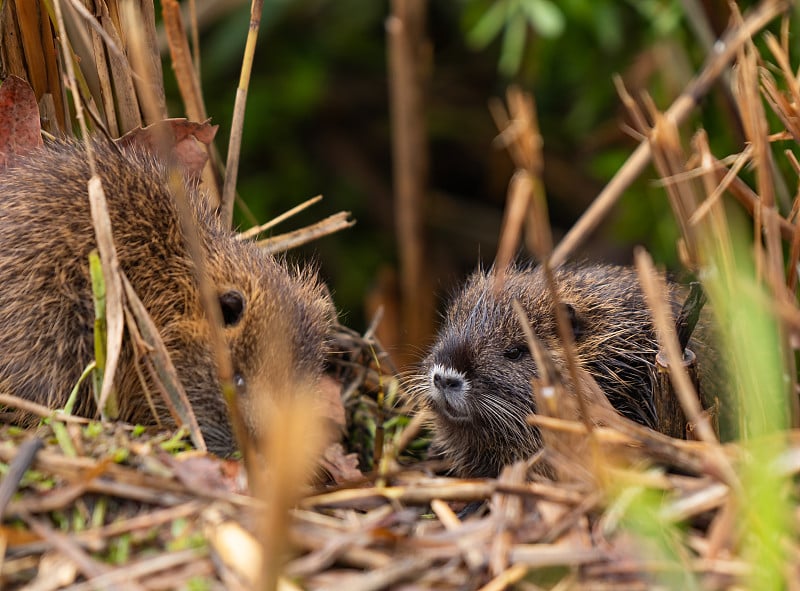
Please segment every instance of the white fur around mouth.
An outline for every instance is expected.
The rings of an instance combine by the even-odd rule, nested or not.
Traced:
[[[439,364],[434,364],[429,373],[429,396],[432,404],[435,410],[449,419],[455,421],[462,421],[468,418],[467,395],[470,389],[470,382],[463,373],[450,367]],[[445,396],[441,390],[434,385],[434,377],[436,375],[449,379],[459,380],[462,384],[461,390],[456,398]]]

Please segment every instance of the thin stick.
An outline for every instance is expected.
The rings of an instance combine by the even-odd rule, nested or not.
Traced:
[[[524,170],[518,169],[513,175],[508,188],[508,195],[500,233],[500,238],[494,265],[495,281],[495,289],[501,289],[505,275],[511,266],[516,252],[519,246],[526,218],[532,201],[533,181],[529,173]]]
[[[237,238],[241,240],[245,240],[253,238],[259,234],[270,229],[322,200],[322,195],[318,195],[300,204],[267,222],[258,226],[251,228],[246,231],[239,234]]]
[[[701,97],[708,93],[711,86],[726,69],[729,63],[734,59],[739,48],[757,32],[778,15],[789,7],[790,3],[785,0],[763,0],[756,8],[748,14],[741,27],[730,28],[722,39],[714,45],[715,50],[697,77],[692,80],[682,94],[677,98],[666,112],[665,116],[672,119],[678,124],[682,123],[694,109]],[[592,203],[583,215],[568,232],[553,252],[551,263],[555,266],[562,264],[574,251],[595,229],[616,203],[626,188],[639,176],[651,159],[651,148],[648,140],[643,140],[634,152]]]
[[[728,168],[723,165],[720,161],[711,157],[714,173],[717,177],[717,181],[721,184],[730,182],[730,186],[726,188],[730,193],[747,211],[751,215],[755,215],[755,210],[761,207],[760,198],[742,179],[735,175],[731,175]],[[790,241],[794,233],[794,224],[785,219],[774,209],[769,209],[764,211],[764,215],[776,217],[779,227],[781,235],[784,240]],[[713,196],[716,189],[709,194]],[[691,223],[695,223],[694,218]]]
[[[145,357],[145,366],[152,369],[151,375],[157,376],[156,387],[162,390],[162,397],[169,411],[175,419],[176,424],[186,426],[189,430],[193,444],[200,450],[207,450],[202,432],[195,416],[194,409],[189,401],[183,385],[178,377],[171,359],[155,324],[129,281],[125,278],[124,283],[130,317],[134,322],[134,326],[129,328],[129,332],[140,331],[140,337],[152,350],[153,354]],[[147,399],[152,411],[153,405],[148,395]]]
[[[356,222],[349,219],[350,212],[340,212],[305,228],[263,240],[259,241],[257,244],[262,247],[266,252],[271,254],[288,250],[297,247],[346,228],[352,227]]]
[[[54,412],[54,410],[50,407],[43,405],[12,395],[0,393],[0,405],[20,410],[43,418],[52,416],[52,420],[56,420],[68,423],[87,424],[91,420],[86,418]]]
[[[226,402],[236,442],[244,457],[249,481],[255,482],[253,471],[255,467],[244,421],[242,417],[236,388],[233,381],[234,372],[231,353],[224,335],[222,313],[215,287],[207,277],[207,257],[201,243],[198,231],[194,224],[189,202],[184,185],[184,180],[180,173],[174,169],[169,172],[169,186],[177,208],[187,250],[194,265],[201,304],[207,320],[211,347],[221,389]]]
[[[76,117],[78,121],[82,136],[87,142],[87,159],[92,177],[96,174],[96,163],[94,153],[88,141],[88,128],[83,109],[83,103],[77,86],[75,70],[64,21],[62,9],[61,0],[55,0],[54,5],[54,9],[58,26],[63,59],[67,72],[67,77],[70,89],[72,93]]]
[[[154,16],[152,7],[140,6],[134,3],[126,3],[119,6],[121,20],[126,26],[120,34],[126,38],[128,60],[130,64],[131,75],[136,86],[139,106],[146,124],[159,122],[167,118],[166,102],[163,85],[163,75],[160,61],[153,57],[158,56],[155,45]]]
[[[752,146],[747,146],[737,157],[732,167],[728,170],[717,186],[691,215],[689,222],[690,225],[696,225],[713,209],[734,180],[738,177],[739,172],[752,160]],[[752,214],[760,204],[756,207],[754,206],[750,212]]]
[[[137,560],[128,562],[127,564],[97,575],[85,582],[68,587],[65,591],[91,591],[103,588],[112,588],[116,585],[130,585],[133,581],[137,588],[144,588],[136,580],[152,575],[173,569],[179,566],[195,563],[200,559],[205,557],[205,551],[198,549],[188,549],[162,553]]]
[[[31,437],[18,447],[14,458],[4,474],[3,479],[0,483],[0,517],[4,517],[6,513],[6,509],[13,496],[17,490],[25,473],[31,466],[38,452],[44,445],[42,439],[35,437]]]
[[[201,61],[199,35],[199,26],[198,22],[196,0],[189,0],[189,16],[191,33],[193,65],[199,77],[201,73]]]
[[[519,243],[523,227],[527,223],[528,244],[535,256],[540,260],[555,313],[559,338],[563,344],[567,367],[577,400],[580,414],[589,432],[593,429],[578,374],[578,370],[573,337],[569,321],[560,302],[558,288],[549,257],[552,251],[552,230],[549,223],[544,185],[541,178],[544,162],[542,151],[542,140],[533,96],[512,86],[507,91],[508,114],[499,102],[492,104],[490,108],[500,134],[497,138],[504,143],[517,167],[509,185],[507,202],[498,250],[494,266],[495,289],[500,289],[504,275],[511,263],[513,254]],[[526,316],[518,301],[514,301],[514,307],[530,344],[534,344],[535,340]],[[541,347],[535,346],[532,352]]]
[[[252,0],[249,27],[238,87],[237,88],[229,142],[225,176],[220,207],[220,213],[222,222],[225,227],[231,227],[239,161],[247,96],[263,6],[263,0]]]
[[[680,362],[683,356],[680,350],[674,324],[669,318],[663,295],[667,290],[663,280],[657,275],[650,256],[643,248],[636,248],[635,253],[635,263],[646,300],[652,312],[661,347],[666,351],[671,379],[675,385],[675,390],[683,410],[690,422],[696,425],[696,432],[701,440],[710,444],[718,444],[718,440],[703,413],[697,394],[688,375]]]
[[[125,3],[120,7],[123,20],[128,26],[128,30],[124,31],[128,41],[129,60],[133,78],[139,82],[139,103],[143,113],[145,121],[155,122],[164,119],[166,112],[163,98],[158,95],[155,87],[156,75],[152,62],[149,58],[149,47],[145,38],[146,27],[142,13],[134,3]],[[159,139],[165,149],[167,145],[166,131],[162,131],[162,135]],[[160,127],[155,127],[155,133],[159,133]]]
[[[89,28],[103,39],[109,52],[113,54],[121,60],[125,60],[125,54],[115,41],[102,26],[97,18],[82,4],[77,0],[69,0],[71,8],[79,13],[85,23]],[[84,39],[88,46],[90,43],[88,39]],[[61,25],[59,25],[59,30],[62,31]],[[79,34],[83,33],[82,29]]]
[[[795,197],[791,213],[789,218],[795,221],[793,228],[794,230],[790,241],[790,247],[787,264],[788,274],[786,285],[791,292],[795,292],[797,285],[797,280],[798,276],[797,269],[798,261],[800,261],[800,224],[797,219],[797,212],[800,211],[800,186],[798,192]],[[795,170],[795,174],[800,174],[800,164],[792,152],[787,150],[786,155]]]
[[[67,557],[77,566],[81,573],[89,579],[111,572],[111,567],[96,560],[76,544],[66,535],[55,530],[43,520],[37,519],[30,515],[21,515],[22,518],[34,533],[45,539],[51,546]],[[110,589],[141,589],[141,586],[131,581],[126,581],[120,586],[111,586]]]

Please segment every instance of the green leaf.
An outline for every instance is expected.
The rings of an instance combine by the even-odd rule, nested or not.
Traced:
[[[519,69],[521,63],[524,50],[527,33],[527,22],[521,18],[513,18],[508,21],[505,34],[503,40],[503,45],[499,65],[500,71],[507,76],[513,76]]]
[[[563,12],[550,0],[522,0],[519,5],[526,16],[528,21],[537,32],[544,37],[551,38],[558,37],[563,31],[565,27],[565,18]]]
[[[471,30],[467,33],[467,41],[473,48],[480,49],[484,48],[495,39],[506,24],[508,9],[508,0],[499,0],[491,5],[480,19]]]
[[[624,35],[622,29],[622,21],[618,6],[612,2],[598,6],[595,15],[595,33],[598,40],[603,49],[607,51],[618,51],[622,46],[624,39]]]

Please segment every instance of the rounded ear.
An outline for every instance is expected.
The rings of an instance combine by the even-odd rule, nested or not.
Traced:
[[[229,290],[219,295],[219,301],[221,308],[224,325],[227,327],[235,326],[241,319],[243,315],[245,307],[245,298],[243,294],[237,290]]]
[[[574,306],[570,303],[565,302],[561,304],[562,308],[566,314],[571,326],[574,340],[579,340],[585,333],[585,326],[583,320],[579,316]]]

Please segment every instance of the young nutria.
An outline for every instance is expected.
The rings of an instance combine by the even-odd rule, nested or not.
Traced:
[[[558,334],[552,302],[542,268],[511,269],[498,293],[491,275],[478,270],[450,305],[435,344],[423,362],[416,384],[435,417],[436,446],[452,463],[457,475],[475,477],[496,476],[504,465],[531,456],[541,445],[538,432],[525,421],[535,409],[530,382],[538,373],[512,302],[517,299],[527,313],[529,324],[566,375],[566,363]],[[634,270],[616,265],[566,266],[554,270],[560,300],[571,322],[579,365],[592,375],[613,406],[625,416],[654,429],[657,425],[653,394],[656,380],[654,360],[658,347],[651,317]],[[683,303],[677,289],[670,288],[674,312]]]
[[[89,169],[83,143],[59,141],[35,152],[0,175],[0,390],[55,408],[63,405],[85,366],[94,358],[93,339],[94,312],[87,257],[96,244],[87,191]],[[158,328],[190,400],[209,449],[223,456],[235,451],[235,443],[219,385],[195,276],[164,166],[138,148],[120,148],[100,139],[93,143],[121,266]],[[218,293],[237,384],[242,391],[242,415],[253,424],[254,397],[269,396],[275,389],[312,386],[322,373],[326,336],[335,314],[326,290],[312,273],[289,269],[221,225],[196,186],[189,183],[186,188],[210,280]],[[151,425],[155,422],[140,381],[133,347],[126,338],[115,379],[122,420]],[[81,391],[77,413],[94,417],[96,408],[88,385]],[[151,383],[157,418],[163,423],[174,424]]]

